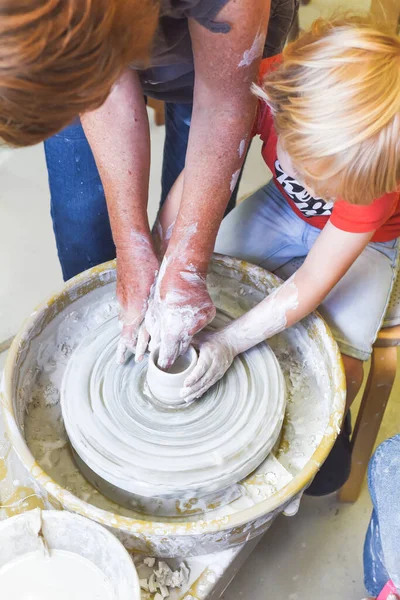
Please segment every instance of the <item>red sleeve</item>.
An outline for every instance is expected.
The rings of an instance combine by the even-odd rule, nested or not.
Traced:
[[[376,200],[371,204],[367,206],[351,204],[342,200],[336,201],[334,205],[330,219],[331,223],[339,229],[353,233],[365,233],[375,231],[379,229],[386,223],[396,210],[399,199],[399,193],[395,192],[387,194]]]
[[[261,61],[258,76],[258,83],[260,84],[265,76],[270,72],[277,69],[282,63],[283,58],[282,54],[278,54],[271,57],[266,58]]]

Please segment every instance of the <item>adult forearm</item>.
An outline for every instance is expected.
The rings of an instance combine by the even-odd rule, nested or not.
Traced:
[[[156,249],[160,259],[164,257],[166,251],[173,232],[174,227],[180,207],[182,196],[184,180],[184,169],[182,171],[174,183],[158,215],[153,228],[153,238]]]
[[[223,34],[210,31],[195,19],[189,19],[189,28],[192,44],[195,72],[194,101],[186,161],[181,205],[156,286],[154,305],[151,312],[154,317],[146,319],[153,339],[160,342],[159,365],[167,369],[179,354],[185,351],[192,337],[212,320],[215,314],[215,308],[206,287],[206,275],[217,232],[230,195],[233,190],[242,165],[255,112],[256,103],[249,90],[257,72],[269,16],[269,0],[240,0],[228,3],[214,18],[220,23]]]
[[[270,0],[238,0],[226,4],[215,19],[219,24],[229,24],[229,31],[221,35],[208,31],[193,19],[189,23],[196,73],[193,110],[185,170],[185,183],[180,213],[170,245],[171,252],[178,240],[178,233],[189,224],[197,224],[197,230],[191,241],[190,257],[195,267],[204,272],[207,268],[217,232],[226,206],[240,173],[256,111],[256,100],[250,92],[251,82],[256,79],[268,24]]]
[[[147,206],[150,160],[150,140],[147,113],[139,80],[135,72],[129,70],[121,78],[104,104],[98,109],[82,116],[82,123],[93,152],[103,185],[106,197],[113,235],[117,248],[131,247],[136,234],[150,235],[147,216]]]
[[[183,187],[181,204],[157,283],[153,317],[148,323],[153,340],[160,342],[159,365],[166,369],[175,359],[178,354],[184,352],[192,336],[210,322],[216,313],[206,286],[206,275],[217,232],[228,200],[234,185],[236,176],[232,177],[231,173],[239,174],[246,146],[246,134],[255,115],[251,108],[243,111],[240,119],[231,105],[224,110],[212,108],[196,110],[189,140],[189,150],[183,180]],[[235,140],[234,150],[225,146]]]
[[[117,296],[119,301],[122,330],[117,355],[117,361],[123,363],[129,352],[135,352],[139,331],[147,310],[149,293],[159,267],[148,224],[147,209],[150,157],[149,129],[146,109],[140,82],[136,73],[130,70],[122,76],[103,105],[98,109],[82,116],[82,123],[93,152],[102,181],[106,197],[110,220],[117,253]]]
[[[186,162],[183,192],[179,212],[169,250],[172,254],[184,230],[191,225],[196,225],[196,231],[192,237],[188,259],[200,270],[205,272],[214,246],[216,236],[228,201],[235,187],[243,163],[256,108],[255,100],[249,93],[247,97],[228,105],[216,102],[217,106],[213,105],[194,107]]]

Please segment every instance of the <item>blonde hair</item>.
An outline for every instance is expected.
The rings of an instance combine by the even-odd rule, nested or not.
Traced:
[[[270,106],[281,145],[288,153],[301,177],[319,196],[326,197],[327,183],[334,187],[336,197],[357,204],[368,204],[385,193],[396,190],[400,182],[400,38],[364,17],[348,16],[330,20],[318,19],[309,31],[285,48],[282,62],[277,69],[266,75],[260,86],[253,86],[253,91]]]

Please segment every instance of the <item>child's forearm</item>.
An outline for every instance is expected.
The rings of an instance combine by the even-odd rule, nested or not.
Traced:
[[[199,359],[196,367],[187,379],[181,392],[181,397],[188,401],[198,398],[210,387],[224,375],[236,356],[293,324],[307,314],[318,301],[316,296],[308,298],[304,293],[306,286],[300,270],[255,307],[223,329],[212,332],[205,332],[196,337],[195,341],[200,351]]]
[[[294,275],[275,290],[254,308],[226,327],[220,330],[203,333],[196,337],[195,341],[200,351],[198,363],[188,378],[180,395],[188,402],[201,396],[210,387],[223,376],[237,355],[293,325],[314,310],[323,300],[343,276],[371,239],[372,232],[364,234],[352,234],[337,229],[328,223],[311,250],[304,263]]]
[[[235,321],[224,330],[238,354],[264,340],[295,324],[317,308],[347,271],[369,242],[374,233],[353,234],[339,230],[329,222],[308,255],[304,263],[292,277],[250,311]]]
[[[295,274],[255,307],[229,325],[222,331],[226,341],[232,348],[235,354],[239,354],[293,325],[316,309],[325,296],[329,293],[330,289],[317,287],[315,282],[310,282],[300,268]]]

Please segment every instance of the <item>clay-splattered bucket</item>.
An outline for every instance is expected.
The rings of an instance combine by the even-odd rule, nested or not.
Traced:
[[[38,509],[23,513],[0,522],[0,568],[4,567],[14,561],[41,550],[44,539],[49,550],[60,550],[84,558],[104,576],[113,593],[113,597],[119,600],[140,600],[141,595],[138,576],[133,561],[122,545],[104,528],[92,521],[71,513],[56,511],[41,511]],[[40,526],[40,536],[37,534]],[[33,593],[32,598],[37,596]]]
[[[25,421],[27,410],[32,399],[32,382],[37,375],[37,357],[46,346],[46,340],[57,335],[60,324],[73,313],[78,315],[83,306],[89,306],[104,294],[115,294],[115,262],[109,262],[94,268],[70,280],[61,291],[39,306],[27,320],[12,344],[5,367],[1,404],[10,441],[23,464],[51,504],[78,513],[106,526],[118,536],[127,548],[161,556],[185,556],[208,553],[242,543],[264,532],[279,513],[292,514],[297,501],[329,453],[340,427],[345,403],[345,379],[339,351],[325,323],[317,314],[313,314],[298,325],[272,339],[270,343],[282,365],[286,359],[290,363],[286,375],[288,384],[292,390],[279,448],[275,452],[274,463],[288,474],[279,485],[267,478],[272,473],[251,474],[242,484],[253,499],[251,505],[236,504],[234,508],[198,515],[190,515],[190,511],[175,519],[151,520],[139,515],[128,516],[115,505],[109,511],[94,505],[68,490],[60,482],[63,478],[52,471],[52,478],[40,465],[25,440]],[[228,303],[232,316],[238,316],[256,304],[281,282],[278,278],[262,269],[241,261],[216,255],[211,264],[208,280],[210,292],[215,303]],[[215,283],[216,279],[224,281],[223,293]],[[61,352],[64,347],[60,339]]]

